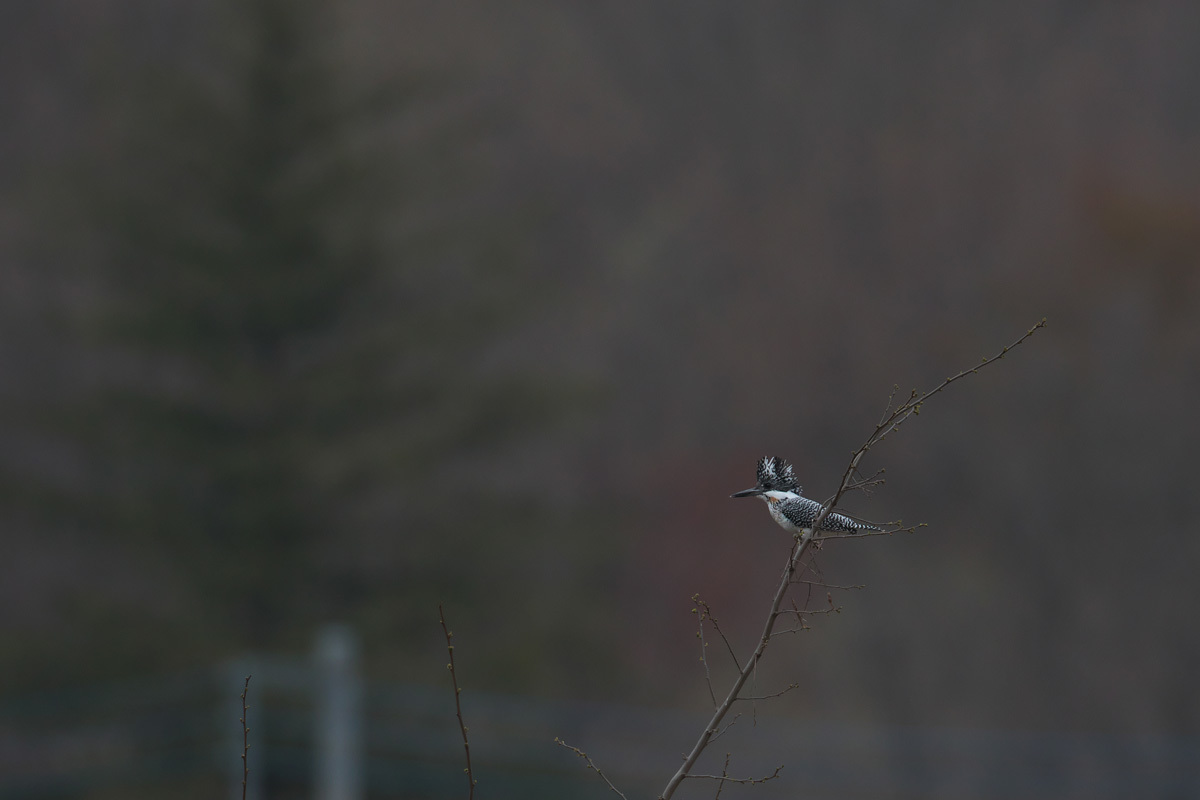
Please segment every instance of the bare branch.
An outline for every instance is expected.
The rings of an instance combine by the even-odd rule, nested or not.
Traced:
[[[790,602],[791,609],[795,615],[801,629],[807,630],[808,628],[805,622],[802,612],[793,598],[788,602]],[[809,598],[811,598],[812,586],[809,586],[808,591],[808,596],[806,599],[806,606]]]
[[[250,747],[248,742],[249,730],[247,722],[247,708],[248,710],[247,700],[248,688],[252,675],[247,675],[245,679],[243,690],[241,694],[242,714],[240,721],[243,728],[243,750],[241,758],[243,762],[242,800],[246,800],[249,771],[248,762],[248,751]]]
[[[790,601],[791,608],[778,610],[775,612],[776,616],[794,614],[798,620],[802,620],[802,616],[808,614],[808,615],[840,612],[841,608],[835,604],[832,597],[832,593],[827,591],[826,596],[827,607],[818,609],[800,609],[796,604],[794,600]],[[823,585],[821,584],[811,584],[814,585]]]
[[[828,589],[847,590],[856,590],[866,588],[866,584],[844,585],[839,585],[801,579],[797,579],[792,582],[798,584],[804,584]]]
[[[782,690],[773,694],[757,696],[742,696],[736,699],[742,701],[754,701],[772,699],[779,697],[799,688],[800,683],[792,683]],[[779,631],[772,635],[779,635]]]
[[[798,622],[798,627],[772,632],[772,637],[803,632],[811,629],[804,620],[804,615],[810,615],[840,613],[842,609],[834,604],[831,593],[827,592],[827,607],[819,609],[808,609],[802,610],[797,607],[795,600],[791,601],[791,609],[779,610],[776,615],[785,615],[794,614]]]
[[[914,526],[889,528],[882,530],[875,531],[871,530],[862,530],[851,533],[828,533],[824,532],[818,537],[818,541],[823,541],[833,539],[847,539],[864,538],[874,536],[889,536],[896,533],[913,533],[920,528],[927,527],[927,523],[920,523]]]
[[[727,752],[725,756],[725,760],[723,768],[720,782],[719,782],[714,800],[719,800],[720,795],[726,781],[728,774],[728,767],[730,762],[731,754]]]
[[[754,778],[732,778],[725,774],[721,775],[694,774],[688,777],[698,779],[708,779],[721,781],[723,783],[753,784],[764,783],[778,777],[783,768],[782,764],[770,775],[764,777]]]
[[[813,523],[815,529],[836,505],[849,486],[863,456],[874,446],[900,427],[910,416],[918,415],[923,404],[953,383],[969,375],[977,374],[980,369],[1005,357],[1009,352],[1023,343],[1039,329],[1045,327],[1047,321],[1043,318],[1015,341],[990,358],[985,357],[980,364],[949,377],[933,389],[919,395],[914,389],[908,400],[892,409],[892,403],[896,390],[889,396],[888,409],[864,444],[852,453],[850,463],[836,492],[824,505],[825,509]]]
[[[799,622],[803,617],[808,616],[836,613],[841,613],[842,606],[830,606],[830,607],[810,609],[806,609],[795,612]],[[790,610],[782,610],[777,614],[784,615],[788,615],[794,613]]]
[[[472,771],[468,735],[468,728],[465,724],[461,709],[460,696],[462,691],[457,682],[454,661],[454,647],[451,640],[453,635],[449,629],[444,618],[444,612],[440,603],[439,606],[439,619],[445,635],[449,657],[447,667],[450,672],[455,695],[456,711],[462,735],[466,760],[465,772],[468,778],[469,784],[468,800],[473,799],[473,793],[476,782]]]
[[[588,768],[594,770],[613,792],[620,796],[623,800],[627,800],[626,796],[612,784],[612,783],[592,761],[588,755],[580,749],[570,745],[560,738],[555,737],[554,742],[574,752],[584,760]]]
[[[870,449],[900,427],[909,417],[919,414],[922,404],[955,382],[1002,358],[1047,324],[1043,318],[1014,342],[1001,350],[995,357],[983,359],[979,365],[950,376],[933,389],[921,394],[914,389],[906,401],[894,406],[899,387],[893,388],[882,416],[875,429],[863,444],[851,454],[850,461],[833,496],[827,500],[805,533],[798,538],[783,572],[757,646],[739,672],[725,699],[717,706],[712,717],[689,753],[660,796],[660,800],[669,800],[684,779],[690,777],[706,777],[724,782],[733,781],[727,775],[717,776],[689,775],[690,771],[719,728],[720,723],[740,694],[747,680],[753,674],[771,639],[783,600],[797,575],[803,575],[807,565],[801,568],[802,560],[808,549],[818,550],[823,539],[859,537],[869,535],[890,535],[898,530],[869,531],[849,535],[825,534],[815,538],[813,533],[820,530],[822,524],[848,490],[853,487],[866,489],[875,484],[880,473],[864,479],[858,471],[861,460]],[[803,613],[817,613],[795,611],[803,627]]]
[[[810,531],[799,538],[784,569],[762,632],[757,646],[741,669],[724,701],[718,706],[709,722],[680,767],[670,780],[659,799],[668,800],[685,778],[717,730],[720,723],[734,703],[768,645],[777,617],[776,613],[781,605],[802,558],[812,544],[812,536]]]
[[[742,713],[736,713],[732,720],[722,728],[719,729],[714,732],[709,741],[710,744],[719,738],[732,727],[740,717]]]
[[[885,484],[887,480],[883,477],[887,471],[882,468],[869,476],[864,476],[856,469],[851,481],[847,487],[847,491],[860,491],[869,496],[874,493],[874,488]]]
[[[707,643],[704,638],[703,629],[705,615],[697,608],[693,608],[692,612],[698,615],[698,630],[697,635],[701,643],[701,653],[700,660],[703,665],[707,685],[714,708],[717,704],[716,696],[712,684],[710,671],[706,656],[707,648]],[[697,601],[698,594],[692,598]]]
[[[772,638],[782,636],[788,634],[793,634],[810,631],[811,627],[807,625],[803,625],[798,627],[783,629],[776,631],[772,634]]]
[[[819,582],[824,580],[824,576],[817,562],[817,553],[822,545],[819,539],[814,538],[813,548],[814,552],[803,567],[793,578],[793,583],[799,583],[805,586],[805,592],[804,605],[807,606],[812,597],[813,583],[802,583],[807,575],[811,575],[813,579]],[[800,620],[800,611],[793,597],[788,602]]]
[[[720,636],[736,668],[740,670],[741,666],[739,661],[728,639],[719,627],[719,624],[712,612],[711,607],[696,594],[691,598],[702,611],[701,620],[707,619],[712,622],[713,627]]]
[[[790,612],[794,614],[798,623],[797,627],[780,631],[773,632],[772,637],[788,633],[797,633],[811,630],[811,628],[806,622],[803,615],[805,612],[801,611],[793,598],[790,602],[791,609]],[[781,611],[776,614],[786,614],[786,611]],[[811,586],[809,590],[811,593]]]
[[[882,425],[888,417],[889,413],[892,409],[892,404],[896,395],[899,391],[899,384],[895,384],[889,394],[885,408],[878,424],[878,425]]]

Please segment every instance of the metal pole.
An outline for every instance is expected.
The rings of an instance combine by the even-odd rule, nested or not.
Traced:
[[[362,739],[362,681],[359,674],[357,638],[347,625],[330,625],[318,634],[314,656],[316,671],[315,699],[316,800],[362,800],[363,766]]]

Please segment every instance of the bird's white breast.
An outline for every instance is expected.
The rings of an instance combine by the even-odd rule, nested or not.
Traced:
[[[782,527],[790,531],[798,531],[802,530],[784,515],[782,511],[783,501],[797,498],[800,496],[792,492],[784,492],[771,490],[763,493],[761,497],[767,503],[771,517]]]

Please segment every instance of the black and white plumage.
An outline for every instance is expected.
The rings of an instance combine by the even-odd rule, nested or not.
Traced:
[[[823,505],[814,500],[800,496],[801,488],[796,481],[792,465],[785,460],[770,456],[759,459],[757,466],[757,484],[754,488],[735,493],[732,497],[743,497],[758,496],[767,503],[772,518],[781,526],[794,533],[809,532]],[[863,531],[879,531],[878,527],[854,520],[842,514],[830,513],[823,520],[819,530],[831,532],[856,533]]]

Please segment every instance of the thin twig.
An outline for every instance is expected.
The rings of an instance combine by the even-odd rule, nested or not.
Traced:
[[[865,588],[866,584],[844,585],[839,585],[801,579],[797,579],[792,582],[798,584],[802,584],[830,589],[845,590],[856,590]]]
[[[883,424],[892,408],[892,403],[896,395],[899,391],[899,385],[894,383],[892,390],[889,394],[887,402],[884,409],[883,414],[880,419],[879,425]]]
[[[627,800],[626,796],[618,789],[612,783],[592,761],[590,757],[585,752],[578,748],[570,745],[562,739],[555,737],[554,742],[574,752],[584,760],[588,768],[594,770],[613,792],[620,796],[623,800]]]
[[[803,615],[811,615],[833,613],[840,613],[841,607],[834,604],[831,593],[827,592],[826,600],[828,605],[824,608],[814,609],[799,609],[793,600],[791,609],[780,609],[775,612],[776,616],[784,616],[794,614],[799,621]]]
[[[700,660],[703,666],[707,685],[713,705],[716,706],[717,702],[715,692],[713,688],[709,666],[706,655],[707,649],[707,643],[704,638],[703,628],[705,616],[698,608],[694,608],[692,612],[698,615],[698,630],[697,635],[701,643],[701,653]],[[692,598],[695,600],[697,595]]]
[[[476,783],[472,771],[468,735],[468,728],[465,724],[461,708],[460,696],[462,691],[457,682],[454,661],[454,647],[451,640],[453,635],[449,629],[444,618],[444,612],[441,604],[439,604],[439,619],[445,635],[449,657],[448,669],[451,675],[456,704],[456,712],[463,738],[466,763],[465,771],[469,782],[469,789],[468,800],[472,800],[474,788]]]
[[[727,752],[725,756],[725,760],[720,781],[719,782],[714,800],[719,800],[722,790],[728,776],[728,767],[730,762],[731,754]]]
[[[803,625],[798,627],[783,629],[773,632],[772,637],[773,638],[789,634],[793,634],[811,631],[811,626]]]
[[[834,604],[831,592],[827,592],[827,598],[828,606],[824,608],[800,610],[793,599],[791,603],[791,610],[782,609],[776,612],[777,615],[785,615],[794,614],[798,622],[798,626],[794,628],[779,630],[772,633],[772,637],[803,632],[811,629],[804,619],[804,615],[814,615],[836,613],[840,613],[842,609]]]
[[[817,609],[800,609],[796,604],[794,600],[790,601],[791,609],[781,609],[775,612],[777,616],[783,616],[794,614],[798,621],[803,621],[803,615],[810,615],[834,613],[840,613],[841,607],[836,605],[833,600],[831,592],[827,591],[826,598],[827,603],[826,607]],[[812,584],[815,585],[824,585],[822,584]]]
[[[688,776],[697,779],[706,779],[717,780],[723,782],[745,784],[753,784],[764,783],[778,777],[783,767],[781,764],[771,775],[757,778],[733,778],[726,775],[719,775],[696,774]]]
[[[751,715],[752,727],[757,727],[757,703],[752,700],[751,703]],[[755,662],[751,686],[753,690],[757,690],[757,662]]]
[[[781,610],[776,614],[781,615],[787,615],[796,613],[798,619],[808,615],[818,615],[834,613],[840,613],[842,607],[838,606],[831,606],[826,608],[808,609],[802,610],[797,613],[790,610]]]
[[[876,531],[872,530],[864,530],[851,533],[828,533],[824,532],[818,537],[818,541],[823,541],[833,539],[846,539],[865,538],[875,536],[888,536],[898,533],[913,533],[920,528],[927,527],[927,523],[920,523],[913,526],[890,528]]]
[[[707,619],[712,622],[713,627],[721,638],[736,668],[740,670],[741,666],[729,640],[720,628],[717,620],[711,611],[711,607],[696,594],[692,599],[703,611],[701,619]]]
[[[883,485],[887,482],[883,476],[887,470],[881,468],[870,476],[863,476],[856,468],[855,475],[846,491],[860,491],[869,496],[873,494],[874,487]]]
[[[742,696],[737,699],[743,701],[751,700],[752,701],[772,699],[779,697],[792,691],[799,688],[800,683],[792,683],[782,690],[773,694],[756,696]],[[780,632],[777,632],[773,635],[779,635]]]
[[[814,552],[803,569],[793,578],[793,584],[802,581],[805,575],[810,574],[819,581],[824,581],[824,576],[817,562],[817,551],[821,546],[818,539],[814,544]],[[813,584],[806,584],[804,605],[807,606],[812,596]],[[789,602],[803,628],[803,619],[793,597]]]
[[[718,739],[734,725],[742,714],[740,712],[735,714],[734,718],[722,728],[715,731],[709,741],[710,744]]]
[[[802,613],[794,598],[789,600],[789,603],[798,623],[798,627],[790,632],[806,631],[811,629],[804,619],[804,611]],[[806,607],[811,597],[813,586],[809,585],[807,588],[807,593],[805,603]]]
[[[793,598],[790,601],[791,608],[795,615],[799,626],[798,630],[810,630],[804,619],[803,613],[798,606]],[[806,603],[806,606],[811,597],[813,586],[810,585],[807,590]]]
[[[242,800],[246,800],[249,770],[248,765],[248,751],[250,746],[248,742],[249,730],[247,722],[248,715],[247,712],[248,707],[247,700],[248,688],[252,675],[247,675],[244,682],[243,692],[241,693],[242,715],[240,722],[243,728],[243,750],[241,758],[243,762]]]

